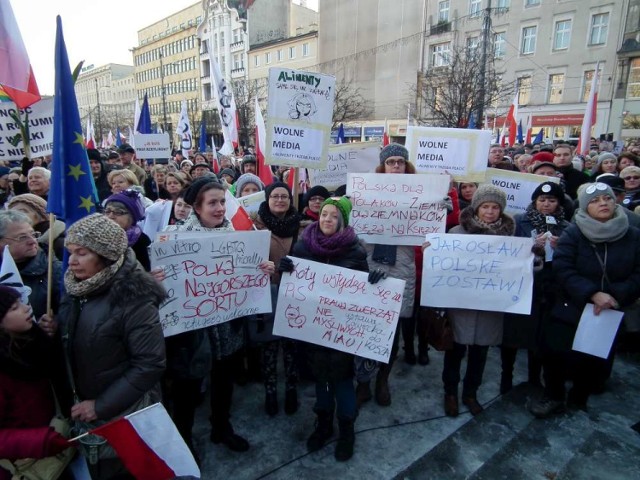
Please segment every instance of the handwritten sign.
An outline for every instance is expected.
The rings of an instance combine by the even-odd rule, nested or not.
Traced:
[[[379,164],[379,158],[381,143],[377,142],[358,142],[354,143],[331,145],[329,147],[328,161],[325,168],[321,170],[310,169],[309,173],[312,186],[321,185],[332,191],[339,187],[347,183],[347,173],[366,173],[373,172]]]
[[[20,136],[20,128],[10,116],[15,113],[24,121],[26,112],[28,114],[29,124],[29,147],[32,157],[51,155],[53,146],[53,128],[54,98],[50,98],[39,101],[23,110],[18,110],[14,102],[0,102],[0,160],[21,160],[25,155],[23,142]]]
[[[409,151],[409,158],[414,160],[417,172],[432,173],[448,173],[453,176],[456,181],[475,182],[483,182],[488,159],[488,154],[491,143],[491,133],[487,131],[466,129],[421,127],[409,126],[407,130],[407,139],[406,144]]]
[[[328,147],[330,140],[336,80],[333,76],[284,68],[275,67],[269,69],[268,116],[266,128],[266,163],[273,164],[324,169],[328,158]]]
[[[447,307],[526,314],[530,314],[533,283],[533,254],[531,250],[534,240],[526,238],[486,235],[446,234],[426,235],[431,245],[424,250],[421,301],[421,305],[436,307]]]
[[[171,158],[171,152],[169,136],[166,132],[161,134],[135,134],[134,136],[136,152],[136,157],[143,159],[166,158]]]
[[[501,189],[506,193],[507,199],[507,205],[504,212],[511,214],[524,213],[527,207],[531,202],[531,196],[536,188],[542,183],[549,181],[560,183],[559,177],[548,177],[544,176],[492,168],[487,168],[486,172],[485,183],[489,183]]]
[[[265,201],[265,191],[261,191],[253,194],[238,198],[237,197],[238,202],[242,205],[247,213],[257,213],[259,208],[260,204]]]
[[[163,284],[167,290],[169,297],[160,308],[160,319],[165,337],[218,324],[247,315],[271,312],[270,277],[258,269],[258,265],[268,257],[270,231],[230,232],[187,232],[160,233],[151,247],[151,262],[153,267],[162,267],[166,276]]]
[[[385,279],[374,285],[367,282],[367,273],[292,257],[295,267],[293,272],[283,274],[279,289],[273,334],[300,340],[387,363],[389,358],[401,307],[405,281],[391,278]]]
[[[359,237],[370,243],[398,245],[421,245],[427,233],[445,232],[446,210],[441,204],[448,191],[449,177],[445,175],[359,174],[348,174],[347,193],[351,198],[353,207],[349,223],[356,231]]]

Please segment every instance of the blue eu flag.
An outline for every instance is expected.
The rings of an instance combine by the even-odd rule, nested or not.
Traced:
[[[94,183],[85,146],[75,92],[74,84],[63,34],[61,19],[58,15],[55,49],[55,87],[53,140],[50,189],[47,205],[48,212],[55,214],[59,219],[64,220],[67,227],[83,217],[95,212],[97,199]]]

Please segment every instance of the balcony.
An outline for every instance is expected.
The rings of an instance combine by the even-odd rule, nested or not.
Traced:
[[[236,68],[231,70],[231,73],[233,77],[243,76],[245,73],[245,68],[243,67],[239,67],[241,68]]]
[[[240,50],[244,50],[244,42],[243,40],[239,40],[241,41],[234,42],[230,44],[230,49],[232,52]]]
[[[438,24],[432,25],[430,27],[430,35],[437,35],[450,32],[451,30],[451,22],[439,22]]]

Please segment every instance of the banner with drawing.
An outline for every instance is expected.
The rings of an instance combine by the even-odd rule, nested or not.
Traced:
[[[511,214],[524,213],[531,202],[531,196],[536,188],[542,183],[550,181],[556,183],[560,183],[560,178],[544,176],[492,168],[487,168],[486,175],[484,183],[489,183],[501,189],[506,193],[507,199],[506,213]]]
[[[218,324],[249,315],[271,312],[270,277],[257,268],[269,256],[270,231],[220,232],[166,232],[158,235],[156,242],[151,244],[151,267],[162,267],[166,277],[163,284],[168,293],[168,298],[160,308],[160,319],[165,337]]]
[[[351,198],[353,208],[351,212],[349,224],[355,229],[360,238],[370,243],[397,245],[419,245],[423,243],[425,234],[444,232],[446,223],[446,210],[441,202],[448,192],[450,177],[446,175],[402,175],[380,174],[348,174],[347,193]]]
[[[268,164],[324,169],[328,159],[328,148],[330,140],[336,80],[334,76],[285,68],[273,67],[269,70],[268,107],[267,114],[265,160]]]
[[[424,250],[421,299],[421,306],[446,307],[525,314],[530,314],[532,298],[533,280],[533,239],[527,238],[485,235],[447,234],[426,235],[431,245]]]
[[[14,118],[16,115],[23,123],[28,114],[30,158],[51,155],[53,146],[53,128],[54,98],[47,98],[37,102],[23,110],[19,110],[13,102],[0,102],[0,160],[21,160],[25,156],[24,144],[20,135],[20,129]]]
[[[356,143],[336,144],[329,145],[328,161],[325,168],[321,170],[309,169],[309,174],[312,186],[321,185],[332,191],[339,187],[347,183],[347,173],[372,173],[379,164],[379,157],[381,146],[381,142],[354,142]]]
[[[389,358],[401,307],[405,281],[392,278],[384,279],[374,285],[368,283],[368,273],[292,257],[296,270],[282,275],[279,291],[273,333],[277,335],[304,341],[386,363]]]
[[[455,181],[474,182],[483,182],[488,161],[488,154],[491,143],[491,133],[487,131],[466,129],[425,127],[408,126],[406,143],[410,160],[415,162],[416,171],[424,173],[448,173],[453,176]]]

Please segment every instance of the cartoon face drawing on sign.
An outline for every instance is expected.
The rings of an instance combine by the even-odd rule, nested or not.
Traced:
[[[223,78],[218,85],[218,89],[220,108],[220,114],[222,121],[225,126],[229,126],[231,122],[231,116],[227,109],[230,109],[233,95],[226,82]]]
[[[296,120],[304,120],[308,121],[318,111],[313,97],[305,93],[297,93],[288,101],[289,109],[289,118]]]
[[[288,305],[285,311],[285,316],[287,319],[290,327],[295,328],[302,328],[306,321],[306,317],[304,315],[300,314],[299,307],[295,307]]]

